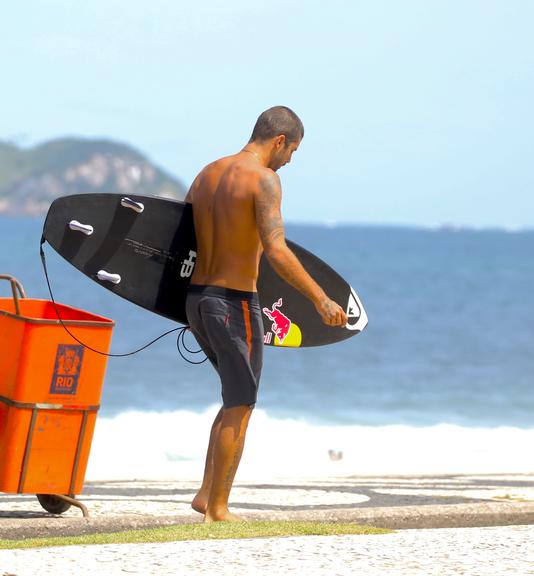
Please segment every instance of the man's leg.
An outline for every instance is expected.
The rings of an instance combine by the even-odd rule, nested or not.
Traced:
[[[194,510],[205,515],[207,508],[212,481],[213,473],[213,453],[220,429],[220,422],[221,422],[224,409],[221,408],[216,417],[213,423],[211,430],[205,465],[203,480],[202,484],[191,505]]]
[[[246,405],[222,410],[221,421],[217,424],[218,432],[213,445],[213,468],[211,476],[211,483],[207,508],[205,514],[205,522],[237,520],[242,520],[228,511],[228,501],[233,482],[242,454],[245,440],[246,432],[253,407]]]

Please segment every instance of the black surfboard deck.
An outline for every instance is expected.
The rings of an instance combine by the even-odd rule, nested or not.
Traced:
[[[151,311],[186,325],[185,300],[196,257],[196,241],[191,205],[183,202],[150,196],[110,194],[80,194],[61,197],[52,202],[44,224],[43,237],[66,260],[96,282],[120,296]],[[305,347],[329,344],[344,340],[360,332],[367,325],[367,316],[357,294],[345,280],[324,262],[297,244],[288,241],[289,246],[297,256],[311,276],[320,284],[328,295],[346,309],[349,320],[346,327],[329,327],[323,323],[313,304],[276,274],[265,257],[261,258],[258,282],[258,292],[263,314],[265,344],[286,347]]]

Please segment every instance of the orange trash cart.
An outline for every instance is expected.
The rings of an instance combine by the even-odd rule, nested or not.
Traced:
[[[58,319],[53,301],[27,298],[21,284],[13,276],[0,275],[0,279],[9,280],[12,288],[12,298],[0,298],[0,492],[36,494],[42,506],[51,513],[62,513],[74,504],[87,516],[87,508],[73,497],[82,490],[101,394],[107,358],[86,348],[69,335]],[[64,325],[82,342],[97,350],[108,353],[114,324],[112,320],[62,304],[55,304]]]

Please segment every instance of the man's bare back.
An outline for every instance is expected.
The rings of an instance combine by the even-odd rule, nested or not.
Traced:
[[[271,170],[259,165],[258,160],[253,154],[245,152],[240,153],[215,161],[202,170],[195,180],[187,198],[194,204],[194,218],[196,230],[202,230],[202,234],[197,237],[198,253],[197,263],[192,279],[192,284],[220,286],[245,291],[255,292],[259,261],[262,251],[262,246],[256,222],[254,195],[259,189],[261,179],[269,176],[266,172]]]

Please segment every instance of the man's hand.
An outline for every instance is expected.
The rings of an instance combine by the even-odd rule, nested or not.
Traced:
[[[346,326],[348,319],[343,309],[335,302],[326,296],[319,301],[315,306],[323,321],[326,325],[333,326]]]

